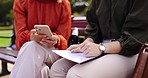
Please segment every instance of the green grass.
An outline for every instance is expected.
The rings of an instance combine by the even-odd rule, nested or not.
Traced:
[[[12,30],[13,29],[13,25],[9,26],[0,26],[0,30]]]
[[[11,39],[12,38],[0,38],[0,47],[9,46]],[[0,36],[11,36],[12,32],[12,30],[6,30],[4,31],[0,30]]]

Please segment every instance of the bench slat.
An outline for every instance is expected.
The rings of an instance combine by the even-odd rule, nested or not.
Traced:
[[[18,51],[14,49],[13,49],[10,47],[0,47],[0,53],[3,54],[15,57],[17,57]]]
[[[16,60],[16,58],[15,57],[4,54],[0,53],[0,59],[7,62],[14,64]]]

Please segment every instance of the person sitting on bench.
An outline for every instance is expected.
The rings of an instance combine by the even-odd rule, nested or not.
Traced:
[[[68,0],[15,0],[14,3],[13,9],[14,11],[14,25],[16,38],[15,43],[18,50],[19,48],[19,51],[16,62],[15,63],[10,75],[10,78],[48,78],[49,74],[48,75],[49,69],[49,68],[54,62],[60,58],[60,57],[52,52],[53,49],[66,49],[68,45],[68,40],[71,34],[71,9],[70,4]],[[47,25],[49,26],[51,30],[53,35],[53,39],[47,39],[47,36],[45,35],[39,35],[34,29],[34,25]]]
[[[66,59],[62,58],[55,62],[51,67],[50,74],[50,78],[132,78],[132,73],[134,69],[137,59],[137,55],[136,55],[139,51],[143,43],[144,44],[148,39],[148,8],[147,10],[148,4],[148,0],[92,0],[92,1],[88,9],[87,16],[88,25],[86,28],[86,32],[87,36],[86,40],[82,43],[77,45],[72,45],[67,49],[72,51],[73,52],[82,52],[87,56],[85,57],[90,57],[94,56],[97,57],[101,55],[102,57],[90,61],[82,64],[78,64]]]

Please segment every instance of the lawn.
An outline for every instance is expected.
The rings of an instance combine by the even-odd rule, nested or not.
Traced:
[[[12,32],[12,29],[11,31],[10,28],[11,26],[7,27],[0,27],[0,36],[11,36]],[[0,38],[0,47],[5,46],[9,46],[11,39],[12,38]],[[9,30],[5,30],[5,29],[9,29]]]

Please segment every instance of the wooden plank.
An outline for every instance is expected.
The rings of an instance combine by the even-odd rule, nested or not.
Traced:
[[[0,59],[7,62],[14,64],[16,60],[16,57],[11,56],[4,54],[0,53]]]
[[[3,54],[15,57],[17,57],[18,51],[17,50],[10,47],[0,47],[0,53]]]
[[[16,49],[9,47],[0,47],[0,59],[7,62],[14,64],[16,60],[17,54],[18,56],[18,51]]]
[[[72,30],[76,27],[77,27],[79,32],[79,36],[85,36],[85,31],[84,33],[85,29],[86,25],[87,27],[88,22],[86,21],[86,17],[74,17],[72,21]]]

